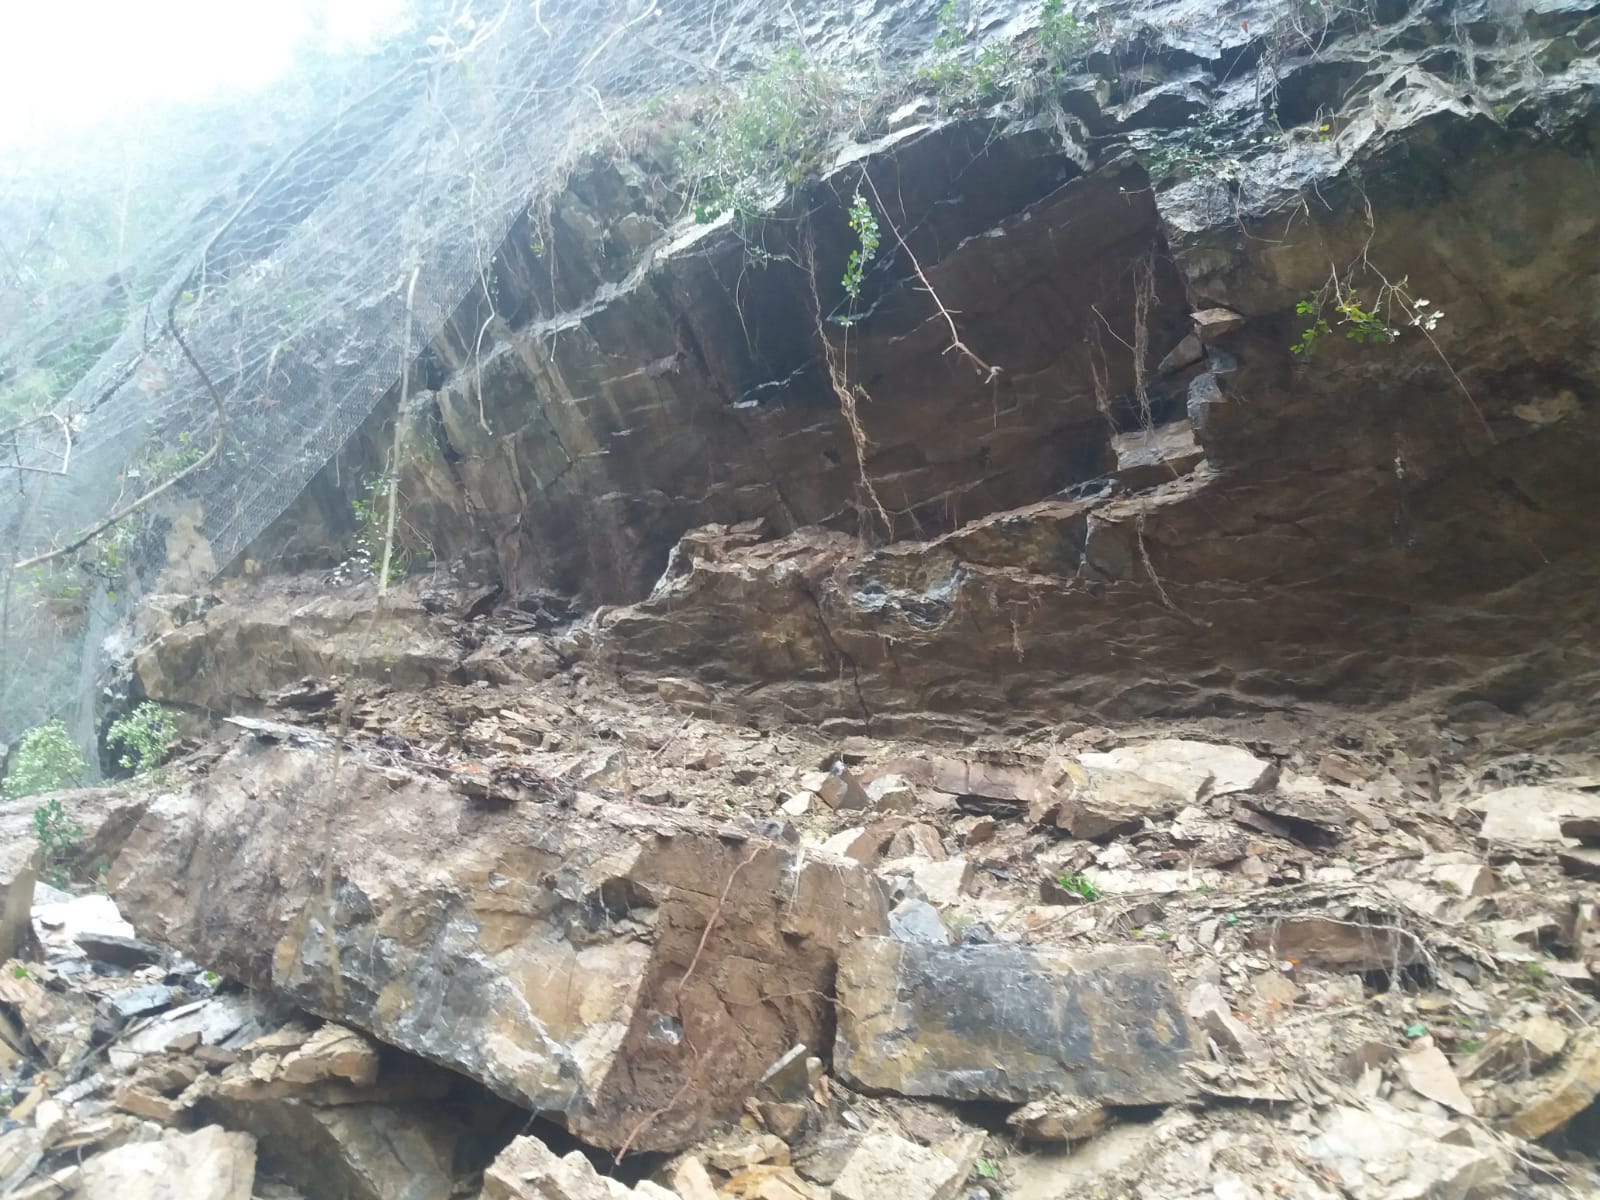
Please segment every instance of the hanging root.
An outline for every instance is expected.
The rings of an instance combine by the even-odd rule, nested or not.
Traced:
[[[836,349],[826,333],[817,283],[814,238],[808,222],[801,231],[801,251],[802,265],[807,275],[813,306],[814,327],[822,350],[829,381],[851,434],[857,460],[859,480],[864,492],[883,524],[888,538],[894,537],[894,523],[868,475],[866,465],[870,446],[857,410],[857,395],[869,399],[864,389],[849,384],[845,356]]]
[[[1141,560],[1162,605],[1192,624],[1209,629],[1209,623],[1187,613],[1172,601],[1155,570],[1147,550],[1144,539],[1145,516],[1141,512],[1137,518],[1135,528],[1137,546]]]
[[[1153,431],[1153,417],[1147,382],[1147,372],[1149,340],[1148,315],[1155,298],[1154,279],[1154,250],[1148,257],[1136,264],[1134,274],[1134,319],[1132,353],[1136,397],[1138,402],[1141,426],[1146,433]]]
[[[937,308],[949,329],[951,341],[943,353],[957,352],[966,359],[986,381],[993,381],[1001,372],[1001,368],[991,365],[977,355],[961,338],[952,313],[945,305],[934,289],[914,253],[896,225],[888,217],[887,209],[869,175],[863,172],[862,178],[872,192],[883,220],[906,255],[923,287]]]

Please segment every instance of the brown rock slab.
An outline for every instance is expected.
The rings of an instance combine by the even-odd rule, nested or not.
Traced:
[[[1289,960],[1332,971],[1393,970],[1423,961],[1426,953],[1417,938],[1407,931],[1395,926],[1361,924],[1306,914],[1277,920],[1251,933],[1250,945],[1266,950],[1276,959]]]
[[[1085,1140],[1096,1135],[1107,1126],[1109,1111],[1098,1102],[1070,1096],[1053,1096],[1030,1102],[1011,1114],[1006,1123],[1021,1137],[1030,1141],[1046,1143],[1066,1143]]]
[[[1400,1075],[1413,1091],[1457,1113],[1467,1116],[1474,1115],[1474,1106],[1464,1092],[1446,1056],[1430,1039],[1421,1039],[1398,1057],[1397,1062]]]
[[[1557,851],[1557,861],[1564,873],[1581,879],[1600,879],[1600,847],[1584,845]]]
[[[680,1200],[717,1200],[716,1190],[709,1174],[700,1159],[687,1157],[678,1162],[671,1171],[670,1181]]]
[[[586,800],[582,812],[534,799],[491,808],[461,798],[445,781],[345,754],[335,788],[331,753],[251,738],[238,743],[191,793],[165,796],[152,806],[112,871],[117,902],[141,933],[260,989],[472,1077],[529,1110],[559,1113],[575,1135],[614,1150],[636,1131],[634,1150],[681,1148],[713,1124],[734,1119],[761,1074],[795,1043],[819,1044],[832,1020],[828,998],[839,944],[849,936],[888,930],[882,890],[860,868],[684,813]],[[323,864],[331,854],[334,905],[323,901]]]
[[[1233,332],[1244,327],[1247,322],[1246,318],[1234,310],[1222,307],[1213,307],[1190,313],[1196,332],[1204,341]]]
[[[166,1125],[176,1125],[182,1118],[185,1112],[185,1105],[150,1090],[137,1086],[125,1084],[116,1089],[113,1100],[117,1107],[142,1118]]]
[[[832,772],[813,772],[802,778],[802,786],[819,797],[829,808],[844,810],[863,810],[871,807],[872,803],[867,792],[853,774],[846,769]]]
[[[301,1046],[291,1052],[283,1059],[279,1074],[287,1082],[308,1083],[331,1078],[341,1078],[361,1087],[371,1086],[377,1081],[379,1066],[378,1047],[361,1034],[330,1022],[318,1030]]]
[[[873,780],[893,773],[915,786],[959,797],[972,797],[997,801],[1004,807],[1024,807],[1037,782],[1037,768],[1027,765],[933,755],[925,757],[894,759],[884,763],[872,773]]]
[[[809,1091],[809,1076],[807,1068],[808,1048],[803,1044],[797,1044],[770,1066],[757,1083],[755,1093],[758,1099],[775,1102],[792,1102],[802,1100]]]
[[[1524,1075],[1541,1068],[1560,1055],[1567,1045],[1569,1034],[1564,1026],[1547,1015],[1538,1014],[1491,1033],[1484,1045],[1460,1063],[1458,1074],[1468,1079],[1483,1075],[1517,1074]]]
[[[823,1200],[823,1194],[813,1188],[792,1168],[786,1165],[765,1164],[748,1168],[735,1173],[717,1193],[721,1200]]]
[[[835,1049],[835,1066],[846,1080],[866,1089],[916,1097],[1023,1102],[1058,1093],[1122,1104],[1166,1103],[1181,1099],[1189,1092],[1179,1069],[1194,1056],[1194,1035],[1178,1003],[1162,954],[1153,947],[1088,950],[999,944],[946,946],[863,937],[846,948],[838,960],[839,1034]]]
[[[110,934],[85,932],[77,935],[74,940],[87,956],[98,961],[123,968],[130,969],[159,962],[163,956],[162,948],[138,939],[114,936]]]
[[[1246,794],[1239,799],[1242,808],[1269,818],[1281,826],[1291,839],[1312,845],[1320,845],[1338,841],[1353,815],[1349,806],[1334,798],[1270,791],[1258,794]]]
[[[949,858],[938,830],[932,826],[924,823],[913,823],[893,832],[885,851],[885,856],[890,859],[913,857],[921,857],[936,861],[943,861]]]
[[[880,812],[905,814],[915,811],[919,802],[915,787],[902,776],[894,774],[880,775],[867,784],[865,790],[874,807]]]
[[[810,1123],[811,1109],[806,1103],[786,1103],[763,1101],[758,1103],[758,1109],[763,1123],[773,1134],[792,1144],[799,1140]]]
[[[1112,440],[1112,449],[1116,456],[1116,477],[1129,487],[1137,488],[1157,485],[1189,473],[1203,460],[1205,451],[1197,444],[1191,423],[1186,419],[1168,423],[1148,430],[1138,430],[1116,435]],[[1199,347],[1196,341],[1194,347],[1197,352]]]
[[[1564,818],[1559,822],[1559,831],[1563,837],[1576,839],[1587,844],[1600,843],[1600,814],[1591,814],[1583,816],[1572,816]]]
[[[1243,1022],[1234,1016],[1220,989],[1215,983],[1201,982],[1191,992],[1186,1008],[1187,1013],[1201,1030],[1229,1055],[1238,1059],[1259,1060],[1267,1056],[1266,1046]]]

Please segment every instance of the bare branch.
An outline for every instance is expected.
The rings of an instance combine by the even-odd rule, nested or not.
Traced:
[[[888,212],[869,174],[863,170],[862,178],[872,192],[884,220],[906,254],[924,289],[933,301],[950,330],[951,342],[944,352],[959,351],[987,381],[993,381],[1001,372],[1001,368],[989,364],[978,356],[962,340],[952,314],[946,307],[932,286],[915,255],[898,228],[888,216]]]
[[[64,442],[62,461],[60,468],[49,468],[29,466],[17,461],[3,465],[12,470],[64,477],[68,472],[73,445],[72,430],[69,421],[53,412],[48,412],[5,431],[0,431],[0,438],[11,437],[33,424],[38,424],[51,419],[60,425]],[[13,439],[12,448],[16,452],[16,444]]]

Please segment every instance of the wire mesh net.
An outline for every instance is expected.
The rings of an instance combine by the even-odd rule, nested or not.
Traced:
[[[111,168],[98,190],[112,208],[160,200],[143,243],[120,250],[118,274],[54,296],[34,312],[0,312],[0,384],[17,385],[52,363],[64,392],[45,414],[0,436],[0,743],[53,716],[66,716],[87,742],[96,687],[126,632],[128,613],[164,570],[199,585],[231,563],[299,494],[395,385],[401,371],[477,287],[488,290],[493,258],[508,231],[583,141],[631,104],[720,77],[759,45],[805,33],[825,40],[878,19],[782,0],[615,0],[508,0],[498,11],[420,10],[381,53],[307,67],[266,96],[196,113],[164,130],[169,143],[150,159],[190,179],[182,189]],[[138,502],[137,511],[72,549],[109,516]]]

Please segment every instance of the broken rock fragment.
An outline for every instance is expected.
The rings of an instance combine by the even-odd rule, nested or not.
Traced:
[[[849,771],[842,767],[832,772],[812,772],[803,777],[802,785],[807,791],[817,795],[830,809],[861,810],[871,807],[871,801],[867,792]]]
[[[866,1134],[833,1184],[832,1200],[953,1200],[962,1195],[965,1182],[975,1165],[984,1140],[983,1133],[974,1131],[936,1147],[926,1147],[889,1133],[875,1130]]]
[[[1232,1013],[1220,989],[1215,983],[1204,982],[1197,985],[1189,997],[1187,1013],[1207,1036],[1229,1056],[1240,1059],[1257,1060],[1266,1057],[1266,1049],[1260,1038]]]
[[[443,780],[345,754],[334,786],[335,757],[317,749],[245,738],[188,794],[168,795],[152,805],[113,870],[112,885],[125,913],[142,933],[228,975],[471,1077],[530,1110],[559,1114],[576,1136],[608,1149],[677,1149],[717,1122],[733,1119],[766,1069],[794,1044],[819,1045],[832,1019],[828,997],[839,944],[850,936],[888,931],[882,892],[861,867],[680,812],[584,800],[581,811],[547,799],[484,807],[464,800]],[[324,863],[334,884],[328,904]]]
[[[209,1126],[188,1134],[171,1136],[159,1141],[128,1143],[85,1161],[77,1197],[81,1200],[250,1200],[255,1176],[255,1142],[248,1134],[224,1131],[220,1126]]]
[[[559,1157],[540,1141],[532,1136],[521,1136],[514,1140],[485,1172],[482,1200],[679,1200],[673,1193],[646,1180],[632,1189],[616,1180],[600,1176],[588,1159],[577,1150]]]
[[[1478,836],[1485,841],[1527,845],[1552,844],[1575,844],[1563,835],[1563,824],[1581,819],[1600,819],[1600,796],[1546,785],[1519,785],[1492,792],[1483,798],[1484,818]]]
[[[1166,783],[1151,780],[1132,772],[1115,769],[1097,769],[1083,772],[1081,781],[1074,773],[1067,773],[1057,791],[1054,823],[1081,840],[1101,840],[1138,831],[1147,819],[1157,820],[1171,817],[1184,807],[1186,799],[1183,793]]]
[[[1150,781],[1171,787],[1182,793],[1185,803],[1215,795],[1254,791],[1269,785],[1276,773],[1273,764],[1238,747],[1180,739],[1157,739],[1123,746],[1107,752],[1082,754],[1078,760],[1087,768],[1129,772]]]
[[[1018,1135],[1026,1140],[1045,1143],[1068,1143],[1092,1138],[1107,1126],[1109,1111],[1099,1102],[1068,1096],[1052,1096],[1028,1103],[1011,1115],[1006,1122]]]
[[[1532,1082],[1532,1094],[1507,1124],[1508,1130],[1516,1135],[1531,1139],[1543,1137],[1559,1129],[1600,1097],[1600,1035],[1591,1031],[1581,1037],[1575,1038],[1564,1060],[1557,1068]]]
[[[1355,1197],[1434,1198],[1458,1200],[1485,1200],[1502,1195],[1509,1166],[1488,1138],[1452,1121],[1404,1111],[1374,1099],[1369,1109],[1336,1106],[1323,1118],[1321,1132],[1304,1143],[1305,1154],[1322,1163],[1342,1187],[1344,1195]]]
[[[866,785],[866,794],[878,811],[889,813],[911,813],[917,808],[918,798],[915,787],[901,775],[887,774],[876,778]]]
[[[1414,935],[1396,926],[1342,921],[1315,915],[1305,915],[1276,920],[1252,933],[1250,941],[1253,946],[1267,950],[1275,959],[1288,960],[1331,971],[1391,971],[1422,962],[1426,956],[1422,945]]]
[[[1089,950],[997,944],[944,946],[863,937],[846,948],[839,959],[839,1032],[834,1061],[842,1076],[862,1088],[916,1097],[1024,1102],[1054,1093],[1120,1104],[1168,1103],[1188,1094],[1180,1067],[1194,1056],[1194,1036],[1178,1002],[1163,956],[1153,947]]]
[[[951,940],[950,934],[937,910],[926,901],[918,899],[908,899],[900,902],[889,914],[890,933],[896,938],[903,941],[949,944]]]
[[[970,892],[975,873],[972,863],[964,858],[954,858],[943,861],[936,861],[918,857],[889,860],[879,866],[879,873],[888,879],[904,881],[914,893],[934,905],[945,907],[956,905]]]

